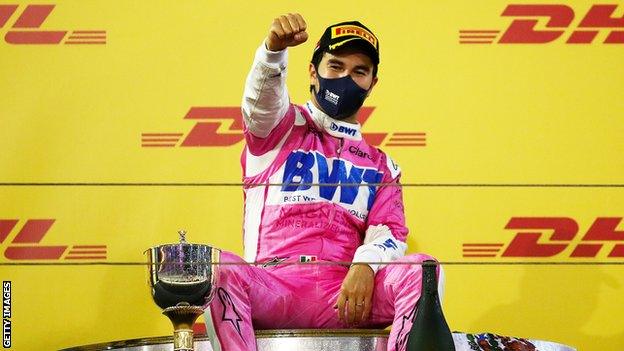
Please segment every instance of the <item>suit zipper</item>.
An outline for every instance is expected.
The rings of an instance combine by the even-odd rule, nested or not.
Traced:
[[[343,148],[344,139],[342,138],[340,138],[339,141],[339,146],[337,150],[338,157],[340,160],[342,150]]]
[[[339,143],[338,147],[337,152],[338,159],[340,159],[342,150],[343,148],[344,140],[343,138],[339,138]],[[328,227],[333,223],[333,220],[335,216],[335,209],[333,206],[331,210],[331,215],[329,216]]]

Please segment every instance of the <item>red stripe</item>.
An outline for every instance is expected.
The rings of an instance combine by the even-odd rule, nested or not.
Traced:
[[[463,249],[463,252],[496,252],[500,251],[500,247],[499,249]]]
[[[426,135],[394,135],[390,137],[392,138],[391,139],[407,140],[412,139],[426,139]]]
[[[181,139],[179,138],[142,138],[142,142],[177,142]]]
[[[414,143],[388,143],[384,145],[387,146],[426,146],[426,144]]]
[[[501,243],[464,243],[463,246],[475,246],[492,247],[501,247],[505,244]]]
[[[18,222],[18,220],[0,220],[0,243],[3,243]]]
[[[425,141],[428,139],[426,138],[410,137],[406,137],[396,138],[393,137],[388,140],[390,141]]]
[[[107,252],[107,250],[71,250],[67,253],[70,254],[106,254]]]
[[[142,136],[145,137],[165,136],[178,136],[180,137],[184,134],[182,133],[142,133]]]
[[[140,146],[145,147],[174,147],[177,145],[175,144],[143,144]]]
[[[25,247],[8,247],[5,251],[5,257],[9,259],[16,260],[26,260],[49,259],[59,259],[62,255],[67,247],[65,246],[29,246]]]
[[[49,15],[53,9],[54,9],[55,5],[28,5],[13,26],[13,28],[39,28]]]
[[[96,259],[106,259],[106,256],[67,256],[63,259],[68,260],[79,260]]]
[[[73,249],[92,249],[101,248],[105,248],[108,246],[104,245],[76,245],[71,248]]]
[[[106,35],[72,35],[67,38],[69,39],[106,39]]]
[[[421,140],[401,139],[391,139],[387,142],[389,143],[402,144],[426,144],[426,140],[420,139]]]
[[[63,44],[106,44],[106,41],[67,41]]]
[[[24,226],[13,240],[12,243],[39,243],[56,220],[52,219],[39,219],[37,220],[28,220]]]
[[[464,41],[460,40],[460,44],[491,44],[494,42],[492,41],[477,41],[473,40],[469,41]]]
[[[460,33],[494,33],[498,33],[501,31],[497,30],[459,30]]]
[[[72,33],[77,34],[104,34],[107,32],[104,30],[77,30],[72,32]]]
[[[496,257],[496,255],[482,254],[464,254],[463,257]]]
[[[460,35],[460,39],[493,39],[497,37],[497,35]]]
[[[34,31],[30,32],[18,31],[9,31],[5,36],[5,41],[11,44],[57,44],[61,42],[64,37],[66,33],[65,31]]]
[[[423,132],[407,133],[403,132],[397,132],[392,134],[394,135],[392,136],[425,136],[426,134],[427,133]]]
[[[2,28],[10,18],[18,7],[18,5],[0,5],[0,28]]]

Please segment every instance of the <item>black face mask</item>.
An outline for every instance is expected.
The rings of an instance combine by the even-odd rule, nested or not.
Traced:
[[[316,99],[323,111],[328,115],[333,118],[341,120],[354,114],[362,105],[367,96],[368,90],[362,88],[348,75],[341,78],[323,78],[317,72],[317,78],[319,82],[319,91],[315,92]]]

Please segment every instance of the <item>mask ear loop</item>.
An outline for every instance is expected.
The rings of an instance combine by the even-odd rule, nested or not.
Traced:
[[[314,73],[317,78],[317,82],[318,80],[318,66],[311,62],[312,65],[314,69]],[[309,87],[310,92],[315,94],[316,95],[317,93],[313,84],[310,84],[310,89]]]

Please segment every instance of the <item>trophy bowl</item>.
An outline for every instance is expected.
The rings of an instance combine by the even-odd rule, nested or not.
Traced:
[[[208,245],[186,243],[185,232],[180,231],[181,239],[179,243],[155,246],[145,251],[149,265],[149,283],[154,301],[160,307],[164,309],[175,306],[180,303],[187,303],[192,306],[198,306],[204,309],[208,306],[213,297],[217,282],[219,267],[220,250]]]
[[[207,245],[187,243],[185,238],[186,232],[180,231],[180,243],[155,246],[145,251],[148,260],[149,284],[154,302],[163,309],[163,313],[170,319],[174,328],[174,351],[193,350],[193,325],[197,319],[209,305],[213,298],[217,284],[219,269],[220,250]]]

